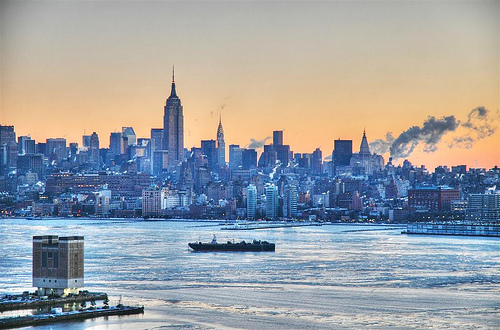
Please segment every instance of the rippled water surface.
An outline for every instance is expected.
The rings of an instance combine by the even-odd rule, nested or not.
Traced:
[[[99,318],[77,323],[58,324],[39,328],[52,329],[138,329],[186,328],[199,329],[252,329],[387,328],[500,328],[500,239],[476,237],[414,236],[401,235],[401,230],[378,226],[334,225],[240,231],[223,231],[217,223],[197,222],[103,220],[0,220],[0,293],[18,293],[31,290],[31,240],[33,235],[85,235],[85,281],[87,290],[108,292],[112,303],[122,297],[123,303],[145,305],[145,315]],[[214,233],[219,241],[260,239],[276,243],[276,252],[256,253],[198,253],[190,251],[186,243],[198,240],[209,241]]]

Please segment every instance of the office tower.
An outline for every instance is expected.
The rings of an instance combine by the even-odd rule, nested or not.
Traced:
[[[277,186],[273,185],[275,184],[271,184],[265,187],[266,203],[266,218],[269,219],[274,219],[278,217],[278,191]]]
[[[152,174],[154,175],[158,175],[162,173],[168,169],[169,162],[168,155],[168,151],[166,150],[156,150],[152,152]]]
[[[315,148],[317,149],[313,152],[311,159],[311,163],[310,165],[311,169],[311,172],[316,175],[318,175],[322,174],[322,152],[319,148]]]
[[[46,156],[48,156],[50,161],[55,161],[59,163],[68,157],[66,146],[66,139],[62,138],[49,138],[47,139],[46,140]]]
[[[219,122],[219,123],[217,131],[217,163],[219,167],[223,167],[225,164],[225,147],[224,134],[223,127],[221,121],[221,116]]]
[[[297,210],[298,195],[297,188],[295,185],[286,185],[284,191],[284,199],[283,212],[284,216],[289,218],[293,218],[296,216]]]
[[[76,159],[78,152],[78,143],[70,143],[69,148],[70,155],[69,156],[71,161],[76,161]]]
[[[162,150],[164,150],[163,145],[163,140],[164,130],[162,129],[154,128],[152,129],[151,130],[151,151]]]
[[[274,146],[283,145],[283,131],[273,131],[273,144]]]
[[[162,215],[162,210],[166,208],[168,191],[166,188],[161,189],[156,186],[152,186],[142,191],[142,213],[143,217],[158,217]]]
[[[24,175],[30,172],[36,173],[38,177],[37,179],[40,180],[43,178],[44,173],[43,158],[43,154],[38,154],[30,153],[28,154],[18,155],[17,162],[17,175]]]
[[[500,194],[473,194],[469,195],[468,200],[468,204],[466,212],[468,220],[473,220],[478,221],[500,223]]]
[[[184,154],[183,156],[184,148],[183,109],[180,98],[176,94],[175,80],[173,71],[172,80],[171,93],[167,100],[164,109],[164,128],[163,149],[169,151],[169,161],[171,165],[176,165],[184,159]]]
[[[132,146],[136,144],[136,135],[134,129],[131,127],[122,127],[122,147],[121,154],[125,154],[129,146]]]
[[[247,170],[252,168],[256,168],[257,166],[257,153],[255,149],[243,149],[242,152],[242,168]]]
[[[334,141],[334,149],[332,157],[335,166],[349,166],[352,155],[352,140],[341,140],[339,139]]]
[[[36,153],[36,144],[35,140],[32,140],[30,136],[19,136],[18,139],[18,154],[31,154]]]
[[[15,169],[17,165],[17,159],[18,149],[16,141],[16,134],[14,130],[14,126],[4,126],[0,125],[0,174],[4,174]]]
[[[109,148],[111,153],[116,156],[117,155],[121,155],[123,149],[122,144],[123,146],[123,141],[122,132],[112,132],[110,135],[110,141]]]
[[[70,294],[68,293],[78,294],[80,288],[84,287],[84,236],[78,236],[60,237],[52,235],[44,236],[33,236],[33,286],[38,288],[39,295],[53,295],[60,296]]]
[[[229,145],[229,168],[232,169],[238,169],[241,165],[242,167],[242,157],[243,149],[241,149],[239,145],[231,144],[233,145]]]
[[[257,199],[257,191],[256,186],[251,184],[247,188],[247,219],[255,219],[256,215]]]
[[[91,147],[90,146],[91,135],[83,135],[82,138],[82,147],[87,149]]]
[[[89,152],[89,162],[92,169],[97,169],[100,167],[99,146],[99,138],[96,132],[93,132],[90,139]]]
[[[371,154],[369,149],[369,145],[367,141],[366,132],[364,129],[363,134],[362,140],[361,142],[359,154],[361,155],[368,156]]]
[[[209,166],[211,170],[214,170],[216,165],[217,160],[217,156],[216,141],[214,140],[202,140],[201,143],[201,149],[203,154],[207,157]]]

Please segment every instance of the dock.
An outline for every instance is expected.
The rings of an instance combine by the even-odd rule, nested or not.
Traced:
[[[11,310],[26,309],[47,306],[52,306],[69,303],[87,301],[105,300],[107,297],[107,293],[92,293],[88,293],[64,297],[59,297],[43,299],[39,296],[29,295],[12,295],[7,298],[3,298],[0,302],[0,312]]]
[[[464,224],[408,224],[406,230],[401,233],[407,234],[440,235],[471,236],[500,237],[500,225],[496,224],[486,225]]]

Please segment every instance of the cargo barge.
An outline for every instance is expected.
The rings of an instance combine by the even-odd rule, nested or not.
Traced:
[[[91,301],[104,300],[108,297],[106,293],[93,293],[87,292],[79,295],[75,295],[64,297],[42,297],[35,295],[8,295],[0,300],[0,312],[12,310],[33,308],[47,306],[54,306],[62,304],[86,301]]]

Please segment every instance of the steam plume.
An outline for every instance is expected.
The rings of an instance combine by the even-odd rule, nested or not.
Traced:
[[[247,147],[247,148],[254,149],[258,149],[263,147],[267,140],[268,140],[272,137],[269,136],[261,140],[258,140],[253,138],[249,139],[251,140],[251,142]]]

